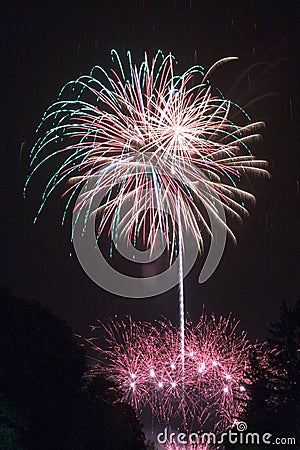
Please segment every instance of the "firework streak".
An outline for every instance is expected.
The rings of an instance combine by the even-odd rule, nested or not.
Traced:
[[[139,412],[149,406],[153,414],[166,424],[172,418],[178,416],[185,423],[187,416],[190,423],[195,422],[203,426],[207,420],[213,421],[213,430],[224,430],[233,425],[239,417],[248,398],[247,387],[251,384],[249,376],[249,352],[255,348],[257,352],[261,352],[261,358],[265,357],[260,344],[252,345],[247,339],[245,333],[238,334],[236,330],[238,323],[230,318],[222,318],[218,320],[212,315],[210,319],[203,313],[196,327],[189,322],[185,323],[184,374],[184,383],[182,383],[182,360],[180,331],[166,320],[158,321],[153,325],[146,323],[135,323],[130,319],[126,322],[112,322],[108,325],[100,324],[92,329],[104,329],[106,342],[105,348],[99,348],[95,338],[87,340],[95,351],[97,364],[92,371],[96,373],[103,373],[117,384],[124,394],[124,400],[129,401]]]

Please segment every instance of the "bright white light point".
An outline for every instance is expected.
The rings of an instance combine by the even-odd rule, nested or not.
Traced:
[[[163,387],[163,383],[161,382],[158,383],[159,388],[162,388]]]
[[[135,382],[131,382],[130,384],[131,388],[134,388],[135,386]]]
[[[213,366],[217,366],[217,361],[214,360],[212,363]]]
[[[136,378],[136,375],[135,374],[131,374],[131,378],[134,379]]]
[[[230,380],[231,379],[231,375],[227,374],[226,374],[225,378],[226,380]]]
[[[175,364],[173,362],[171,365],[171,369],[174,370],[175,368]]]
[[[150,370],[150,375],[152,378],[155,377],[155,373],[153,369]]]
[[[176,387],[176,383],[174,382],[172,382],[171,385],[174,389]]]
[[[228,393],[229,391],[228,387],[224,387],[223,390],[224,393]]]
[[[198,370],[200,374],[201,373],[203,372],[205,368],[205,364],[203,363],[202,363],[199,368]]]
[[[192,350],[190,353],[191,358],[192,357],[194,356],[194,352]]]
[[[246,390],[244,386],[240,386],[240,391],[243,392]]]
[[[182,127],[178,125],[179,126],[174,126],[174,132],[177,136],[182,130]]]
[[[173,166],[171,169],[171,173],[174,175],[176,172]]]

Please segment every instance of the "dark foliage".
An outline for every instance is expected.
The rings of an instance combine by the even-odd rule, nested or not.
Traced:
[[[75,418],[79,405],[82,377],[86,369],[85,359],[82,352],[74,341],[71,329],[39,304],[15,298],[2,289],[0,299],[0,392],[7,405],[11,405],[22,423],[21,427],[16,426],[20,441],[23,447],[32,449],[51,448],[68,448],[73,439]]]
[[[96,448],[108,450],[146,450],[145,441],[145,437],[140,424],[137,420],[135,413],[131,406],[120,401],[120,394],[114,384],[101,376],[97,376],[87,380],[85,388],[85,404],[82,409],[83,413],[80,422],[81,426],[80,433],[82,448],[91,450]]]
[[[289,309],[284,301],[281,307],[280,319],[272,324],[270,332],[270,345],[278,350],[271,355],[270,364],[273,374],[270,384],[270,407],[274,413],[274,427],[278,435],[287,436],[297,436],[299,446],[300,444],[300,300],[294,308]]]
[[[45,450],[50,449],[60,450],[70,449],[87,450],[91,449],[146,450],[146,445],[142,427],[137,419],[133,409],[119,400],[119,394],[114,385],[102,377],[86,378],[87,368],[85,356],[82,350],[76,343],[70,328],[39,304],[16,298],[2,288],[0,295],[0,448],[11,449]]]
[[[279,320],[271,324],[269,344],[270,349],[268,361],[263,360],[255,351],[251,356],[251,383],[248,387],[250,398],[244,415],[241,419],[247,423],[247,432],[257,432],[261,437],[265,433],[272,433],[272,442],[277,438],[296,438],[296,443],[291,448],[300,448],[300,393],[299,389],[300,383],[300,302],[292,309],[288,308],[285,302],[283,302]],[[271,447],[262,443],[258,446],[252,445],[250,449],[261,449]],[[226,448],[235,449],[244,448],[244,446],[232,445],[228,444]],[[286,443],[281,448],[289,448]]]

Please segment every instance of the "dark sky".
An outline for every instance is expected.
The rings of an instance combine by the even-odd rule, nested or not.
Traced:
[[[254,120],[263,120],[267,123],[262,144],[255,148],[255,154],[270,161],[271,180],[252,180],[249,189],[257,196],[257,205],[250,210],[251,215],[242,226],[233,225],[238,237],[238,247],[229,242],[218,269],[205,285],[197,285],[200,261],[185,280],[186,308],[193,320],[199,315],[204,304],[207,311],[222,315],[232,312],[252,338],[265,338],[270,323],[276,316],[283,298],[292,306],[299,296],[299,179],[299,1],[264,1],[139,0],[100,2],[65,1],[61,2],[2,2],[2,34],[4,79],[2,85],[4,109],[1,152],[3,156],[2,169],[2,204],[1,236],[3,243],[2,282],[17,294],[38,300],[68,322],[77,333],[88,334],[88,326],[99,318],[130,314],[136,318],[151,321],[162,314],[177,321],[177,288],[157,298],[135,300],[116,297],[100,289],[82,271],[75,257],[70,257],[71,248],[69,224],[62,229],[60,222],[64,204],[59,192],[53,195],[36,225],[32,222],[39,205],[42,186],[50,173],[42,170],[31,186],[26,199],[22,199],[22,191],[28,170],[28,155],[35,138],[34,132],[46,107],[55,99],[59,90],[65,82],[88,72],[93,65],[98,64],[108,68],[110,63],[110,49],[115,48],[121,52],[130,48],[138,61],[145,50],[152,54],[159,48],[176,55],[181,73],[196,62],[207,68],[220,58],[227,56],[239,56],[240,60],[220,68],[214,76],[214,83],[243,106],[253,99],[263,98],[254,102],[248,109]],[[245,76],[236,84],[238,77],[253,65],[249,77]]]

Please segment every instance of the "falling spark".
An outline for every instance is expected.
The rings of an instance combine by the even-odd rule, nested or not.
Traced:
[[[290,116],[290,120],[293,120],[293,110],[292,99],[289,99]]]

